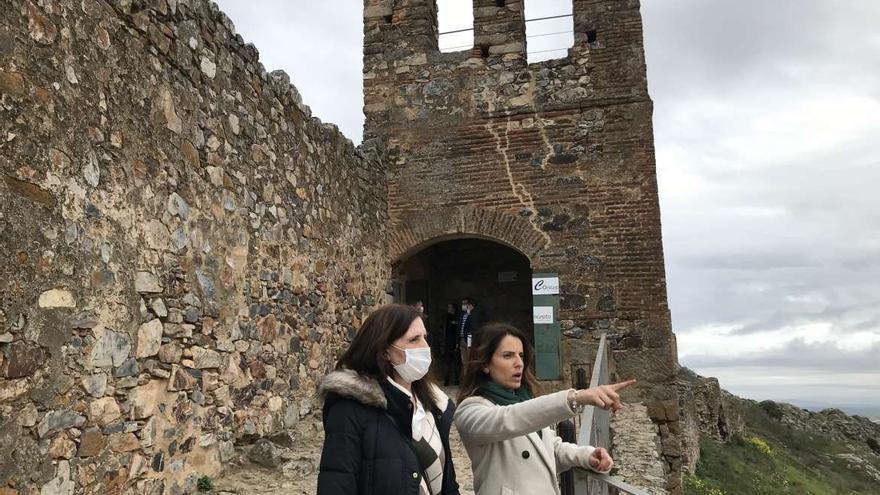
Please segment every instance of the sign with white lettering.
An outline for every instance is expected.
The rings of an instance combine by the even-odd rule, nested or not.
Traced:
[[[560,285],[558,277],[543,277],[539,278],[532,278],[532,295],[555,295],[559,294]]]
[[[554,317],[553,306],[534,306],[533,309],[533,324],[550,324],[554,323]]]
[[[536,377],[540,380],[558,380],[561,376],[561,359],[560,355],[561,331],[559,320],[560,316],[560,289],[559,274],[555,272],[540,272],[536,271],[531,274],[533,296],[532,300],[535,350],[535,369]]]

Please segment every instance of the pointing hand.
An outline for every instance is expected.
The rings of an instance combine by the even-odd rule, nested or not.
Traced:
[[[626,381],[613,384],[603,385],[596,387],[577,391],[575,400],[582,405],[592,405],[605,410],[617,411],[623,408],[618,392],[636,383],[636,379],[631,379]]]

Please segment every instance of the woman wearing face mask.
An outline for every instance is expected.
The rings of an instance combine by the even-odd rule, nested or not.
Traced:
[[[455,422],[472,464],[476,494],[560,494],[557,474],[573,467],[579,467],[604,473],[611,469],[613,460],[605,449],[564,443],[549,427],[578,413],[581,406],[592,405],[610,410],[622,408],[618,391],[633,384],[635,380],[583,390],[567,390],[536,397],[537,382],[530,368],[534,354],[527,340],[520,331],[510,325],[494,323],[485,326],[477,333],[462,380]]]
[[[455,408],[454,404],[427,375],[431,362],[431,354],[422,318],[414,308],[401,305],[389,305],[374,311],[361,326],[349,348],[338,361],[336,370],[326,376],[319,387],[319,394],[324,398],[323,415],[325,438],[320,464],[318,495],[372,494],[415,495],[457,495],[459,491],[455,476],[449,444],[449,433]]]

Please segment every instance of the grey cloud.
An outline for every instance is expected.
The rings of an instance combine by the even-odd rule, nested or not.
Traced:
[[[719,270],[730,270],[747,272],[752,271],[763,271],[773,269],[782,269],[801,268],[813,266],[812,262],[803,254],[788,254],[769,251],[764,252],[736,253],[725,254],[717,253],[691,256],[680,260],[683,266],[694,269]]]
[[[808,344],[800,340],[795,340],[782,349],[746,356],[729,357],[702,355],[687,356],[683,361],[684,365],[697,369],[704,368],[734,368],[738,369],[755,368],[763,371],[769,376],[808,370],[812,373],[819,372],[846,373],[880,373],[880,343],[866,349],[855,351],[845,351],[834,348],[826,343],[818,344]],[[869,384],[880,389],[880,379]],[[829,382],[833,382],[833,375],[829,375]]]
[[[870,47],[855,41],[866,38],[875,32],[880,13],[880,5],[869,0],[852,1],[842,8],[840,3],[821,0],[781,0],[770,2],[755,0],[726,1],[722,0],[665,0],[653,2],[642,2],[653,87],[665,94],[701,91],[707,83],[719,87],[734,88],[746,80],[758,80],[770,84],[798,83],[790,68],[800,65],[812,65],[816,59],[828,60],[837,72],[848,71],[855,60],[866,61],[859,53],[877,62],[876,50],[870,53]]]
[[[832,324],[835,332],[844,335],[867,330],[876,331],[879,327],[870,323],[880,320],[880,302],[875,288],[876,280],[863,282],[836,270],[820,268],[779,270],[744,269],[714,270],[681,270],[672,266],[668,277],[671,282],[670,300],[676,332],[683,336],[699,326],[714,324],[737,328],[737,334],[753,334],[817,323]]]
[[[249,2],[237,0],[218,0],[218,4],[234,23],[237,31],[246,41],[254,44],[260,52],[260,59],[268,71],[279,69],[285,70],[315,115],[325,122],[336,124],[342,132],[356,143],[361,141],[363,116],[362,111],[362,2],[358,0],[335,0],[331,2],[283,1],[264,0]]]
[[[874,330],[878,328],[877,324],[880,319],[880,310],[878,310],[878,301],[871,301],[863,304],[855,304],[826,307],[815,307],[787,308],[772,311],[750,322],[744,324],[732,333],[736,335],[751,335],[775,331],[781,328],[808,325],[818,323],[832,324],[834,333],[842,339],[846,339],[847,335],[868,330]]]
[[[749,318],[745,320],[733,318],[725,323],[731,327],[729,334],[759,339],[764,335],[786,328],[801,327],[818,324],[830,324],[834,334],[844,340],[850,335],[868,330],[875,330],[880,317],[875,309],[872,315],[866,318],[856,318],[852,316],[857,310],[848,308],[844,309],[835,308],[831,309],[823,308],[813,310],[803,309],[785,308],[787,309],[747,314]],[[862,308],[872,308],[866,304]],[[681,331],[683,336],[688,331]]]

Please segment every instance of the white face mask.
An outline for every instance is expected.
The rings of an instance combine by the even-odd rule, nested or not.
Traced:
[[[405,353],[405,361],[400,364],[394,365],[394,369],[403,380],[409,383],[416,381],[424,377],[427,373],[430,367],[432,360],[430,347],[426,347],[410,349],[402,349],[396,346],[391,345]]]

